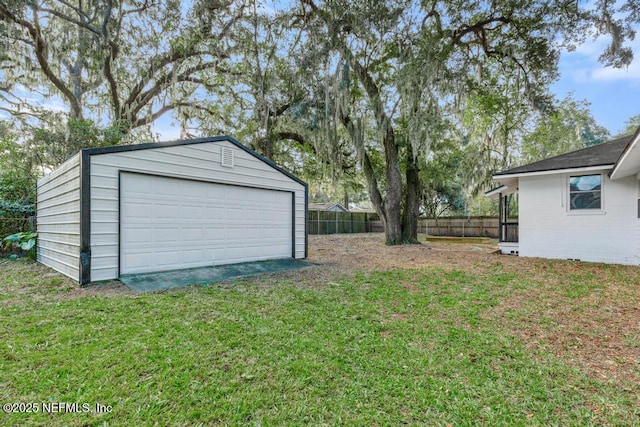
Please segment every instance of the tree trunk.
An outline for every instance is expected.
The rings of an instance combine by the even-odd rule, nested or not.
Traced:
[[[403,243],[402,233],[401,208],[403,183],[400,169],[399,150],[395,138],[393,126],[390,119],[385,111],[385,103],[381,97],[379,88],[369,69],[361,64],[343,38],[341,32],[342,24],[336,25],[337,21],[326,11],[319,9],[312,0],[303,0],[303,4],[307,5],[324,20],[327,25],[333,44],[350,64],[356,78],[362,86],[371,105],[377,126],[382,138],[386,163],[386,193],[383,199],[378,186],[378,180],[369,161],[366,148],[362,142],[358,143],[359,138],[354,132],[354,128],[347,111],[340,111],[341,119],[351,134],[352,138],[361,152],[364,173],[367,178],[371,200],[384,225],[386,244],[391,245],[398,245]]]
[[[384,204],[386,217],[385,232],[386,245],[398,245],[403,243],[401,217],[402,185],[398,147],[396,143],[393,129],[389,123],[386,123],[384,135],[384,141],[386,165],[386,176],[387,180],[386,191],[386,196]]]
[[[378,181],[371,161],[362,141],[358,134],[359,132],[347,112],[340,108],[338,109],[340,120],[348,132],[361,157],[361,163],[363,171],[367,181],[367,186],[370,200],[386,231],[387,229],[387,221],[385,205],[386,204],[379,189]]]
[[[402,221],[402,234],[404,243],[419,243],[418,238],[418,225],[420,201],[420,187],[418,161],[414,156],[410,146],[407,151],[406,188]]]

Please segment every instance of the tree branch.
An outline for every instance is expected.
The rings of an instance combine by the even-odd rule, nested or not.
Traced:
[[[148,90],[140,95],[135,101],[135,106],[127,105],[131,119],[135,118],[142,108],[150,102],[149,101],[175,83],[185,81],[192,74],[196,72],[216,67],[216,62],[207,62],[205,63],[199,64],[188,69],[176,77],[174,79],[175,71],[175,67],[171,70],[167,76],[159,80]]]
[[[152,123],[160,117],[169,111],[173,110],[175,107],[172,105],[165,105],[155,112],[148,115],[142,118],[137,120],[133,123],[133,128],[147,125]]]
[[[489,18],[479,21],[472,25],[464,25],[455,30],[452,35],[452,41],[454,44],[458,44],[464,36],[470,33],[478,33],[479,31],[483,31],[487,29],[486,26],[493,23],[511,24],[513,22],[510,18],[499,16],[501,17],[495,17]]]
[[[315,155],[316,151],[315,148],[312,146],[308,144],[303,135],[300,134],[295,132],[288,132],[282,131],[284,132],[277,132],[274,136],[278,139],[283,140],[281,139],[286,139],[294,141],[299,143],[300,144],[310,147],[314,153]]]
[[[84,17],[85,19],[90,20],[90,18],[84,11],[72,4],[64,0],[57,0],[58,2],[71,9],[75,12],[80,16]]]
[[[298,102],[304,98],[301,96],[296,96],[293,100],[289,102],[278,107],[275,111],[271,110],[269,110],[269,116],[272,117],[278,117],[284,114],[293,104]]]
[[[162,56],[154,58],[153,57],[146,71],[142,73],[142,77],[133,88],[124,103],[124,106],[131,106],[140,95],[146,85],[150,82],[157,71],[177,61],[206,54],[207,52],[196,51],[184,52],[171,51]],[[120,112],[121,114],[125,112]]]
[[[108,51],[104,60],[103,73],[107,81],[109,88],[109,93],[113,110],[117,115],[121,110],[121,106],[120,102],[118,85],[112,70],[112,61],[116,59],[119,51],[117,44],[110,39],[110,34],[108,26],[111,17],[112,5],[112,0],[107,0],[107,7],[103,15],[103,20],[101,28],[101,35],[105,48],[106,46]]]
[[[47,44],[43,37],[40,29],[37,25],[37,14],[35,17],[36,25],[19,18],[12,13],[4,3],[0,3],[0,18],[10,21],[27,30],[28,33],[35,43],[34,51],[39,64],[42,71],[45,75],[63,95],[69,102],[71,109],[72,115],[77,118],[82,118],[82,111],[79,101],[72,92],[58,76],[54,73],[49,64],[47,56]]]
[[[71,17],[58,11],[52,9],[44,8],[38,8],[38,11],[47,13],[69,22],[77,26],[85,29],[93,33],[98,36],[102,35],[101,34],[99,29],[87,23],[77,19]]]
[[[369,196],[372,203],[381,220],[386,223],[387,218],[385,208],[385,203],[379,188],[379,186],[371,160],[363,144],[357,142],[361,139],[358,134],[358,130],[348,114],[339,106],[339,117],[343,125],[347,130],[359,153],[364,174],[367,179]]]

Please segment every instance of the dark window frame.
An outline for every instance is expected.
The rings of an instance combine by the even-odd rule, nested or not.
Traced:
[[[568,208],[569,212],[598,212],[603,210],[603,184],[604,180],[601,173],[591,174],[570,175],[567,182],[568,192]],[[578,189],[571,189],[572,180],[576,178],[587,178],[589,177],[598,177],[599,181],[599,185],[594,188],[582,190]],[[593,205],[597,200],[598,204],[597,206],[576,206],[575,202],[576,198],[581,198],[589,195],[593,195],[592,200],[589,204]]]

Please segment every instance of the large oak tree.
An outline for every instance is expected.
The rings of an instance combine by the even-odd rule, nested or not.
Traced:
[[[125,131],[148,125],[171,110],[209,110],[208,94],[224,83],[224,78],[235,73],[227,64],[234,51],[229,35],[243,15],[243,4],[230,1],[195,1],[186,9],[181,2],[150,0],[49,0],[27,1],[0,1],[0,44],[5,48],[0,60],[0,98],[3,108],[15,116],[26,115],[38,118],[40,110],[33,94],[38,94],[45,98],[61,97],[71,119],[83,119],[90,116],[116,123]]]

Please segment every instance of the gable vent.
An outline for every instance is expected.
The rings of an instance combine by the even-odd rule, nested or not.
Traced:
[[[234,166],[234,151],[232,148],[228,147],[221,147],[221,165],[225,167],[228,167],[233,168]]]

